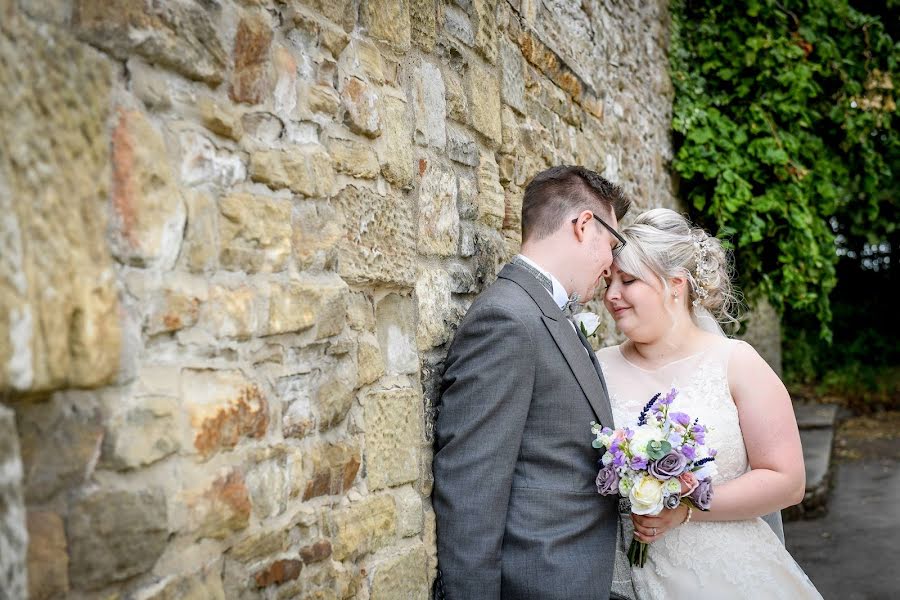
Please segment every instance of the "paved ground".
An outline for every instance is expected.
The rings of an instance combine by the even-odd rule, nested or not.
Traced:
[[[815,584],[826,600],[874,600],[900,598],[900,413],[895,412],[867,418],[854,419],[842,425],[836,438],[834,487],[830,497],[828,514],[823,518],[785,523],[787,547]]]

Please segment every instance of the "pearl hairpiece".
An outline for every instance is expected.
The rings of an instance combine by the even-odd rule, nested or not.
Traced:
[[[715,281],[718,266],[715,260],[711,258],[710,253],[711,241],[705,232],[700,231],[692,233],[692,239],[695,250],[696,258],[696,266],[693,273],[694,285],[697,297],[693,301],[693,306],[699,306],[700,302],[708,297],[709,293],[708,289]]]

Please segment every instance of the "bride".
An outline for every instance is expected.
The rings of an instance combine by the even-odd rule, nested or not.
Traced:
[[[718,240],[691,226],[679,213],[666,209],[653,209],[642,214],[621,232],[627,243],[617,257],[603,295],[604,305],[628,340],[619,346],[605,348],[597,352],[609,389],[615,423],[620,427],[635,423],[642,408],[655,393],[678,389],[675,406],[708,426],[707,446],[716,449],[718,473],[713,479],[713,495],[709,511],[698,511],[683,505],[654,517],[631,515],[636,538],[651,544],[644,568],[631,568],[632,582],[638,599],[665,599],[778,598],[795,599],[822,598],[761,516],[800,502],[804,494],[805,474],[799,435],[789,396],[780,379],[749,344],[724,337],[717,322],[733,320],[729,312],[735,304],[726,254]]]

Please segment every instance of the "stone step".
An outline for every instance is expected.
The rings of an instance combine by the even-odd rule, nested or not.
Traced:
[[[788,520],[821,516],[827,509],[828,494],[832,476],[831,464],[835,425],[839,408],[833,405],[806,403],[794,405],[794,409],[800,433],[806,472],[806,490],[803,501],[799,505],[783,510],[783,518]]]

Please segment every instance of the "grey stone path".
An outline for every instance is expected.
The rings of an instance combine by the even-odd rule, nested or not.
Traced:
[[[823,518],[785,522],[786,544],[792,555],[804,569],[826,600],[876,600],[900,598],[900,461],[894,452],[886,452],[887,457],[872,457],[833,464],[834,484],[828,504],[828,513]]]

